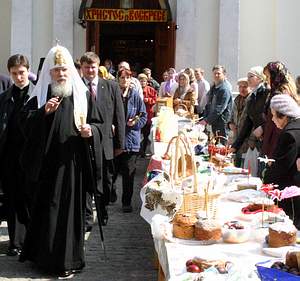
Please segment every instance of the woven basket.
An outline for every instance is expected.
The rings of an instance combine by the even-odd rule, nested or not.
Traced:
[[[208,192],[205,190],[198,190],[198,184],[195,160],[194,159],[194,155],[190,145],[189,140],[186,135],[181,131],[178,136],[173,138],[170,142],[168,146],[167,151],[165,155],[169,155],[171,160],[170,167],[170,175],[171,181],[173,186],[179,185],[189,176],[193,178],[193,188],[191,193],[183,193],[183,203],[177,214],[185,214],[189,213],[194,215],[198,212],[201,211],[205,212],[208,218],[216,218],[220,193],[216,193],[210,192],[209,184],[207,188]],[[172,154],[171,145],[175,140],[175,153]],[[183,161],[184,158],[187,161]]]
[[[188,214],[196,215],[197,212],[203,212],[203,214],[206,214],[206,217],[216,219],[218,215],[218,208],[220,193],[209,193],[206,195],[205,193],[201,194],[197,193],[191,193],[189,194],[184,194],[183,197],[183,202],[181,207],[178,211],[177,214],[185,214],[190,213]]]
[[[188,109],[188,107],[184,104],[179,104],[175,106],[174,111],[175,114],[181,117],[189,117],[191,114]]]

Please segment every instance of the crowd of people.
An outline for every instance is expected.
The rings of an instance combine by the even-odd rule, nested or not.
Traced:
[[[280,62],[270,62],[265,67],[255,66],[249,69],[246,77],[241,77],[237,83],[239,95],[233,98],[231,83],[227,79],[225,66],[215,65],[212,69],[213,83],[209,83],[204,77],[204,70],[200,68],[185,68],[178,72],[173,68],[167,69],[162,75],[163,82],[159,83],[151,76],[151,69],[145,68],[135,78],[128,62],[122,60],[116,70],[109,58],[101,66],[98,54],[87,52],[75,62],[66,48],[58,45],[49,50],[37,78],[30,73],[29,61],[23,54],[15,54],[8,59],[7,66],[10,77],[0,76],[0,127],[1,187],[3,191],[9,237],[8,256],[19,255],[19,261],[30,260],[46,271],[66,279],[81,270],[85,266],[84,249],[84,233],[93,229],[93,198],[99,200],[98,222],[105,227],[109,218],[106,206],[117,201],[116,180],[118,175],[122,175],[122,212],[127,213],[134,211],[131,204],[137,160],[138,156],[148,157],[149,136],[158,98],[171,98],[174,110],[183,107],[192,115],[197,114],[201,123],[210,130],[214,138],[221,137],[219,142],[230,146],[230,152],[235,153],[235,165],[242,168],[247,150],[255,150],[263,157],[272,158],[276,161],[264,166],[260,165],[257,172],[265,183],[277,183],[280,189],[292,185],[300,185],[300,112],[299,79],[294,80],[284,64]],[[300,228],[299,198],[294,198],[281,205],[290,217],[296,213],[295,225]]]

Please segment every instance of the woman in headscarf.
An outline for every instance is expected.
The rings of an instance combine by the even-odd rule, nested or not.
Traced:
[[[172,97],[177,86],[177,83],[175,79],[176,75],[176,70],[173,68],[169,68],[168,71],[168,77],[166,81],[161,83],[158,96],[161,97]]]
[[[108,72],[105,66],[99,66],[99,70],[98,73],[99,77],[100,77],[106,80],[114,80],[115,78],[112,74]]]
[[[194,70],[191,68],[186,68],[184,69],[184,73],[186,73],[189,77],[189,83],[192,89],[194,90],[196,98],[195,103],[195,113],[199,113],[197,112],[198,100],[198,85],[196,81],[195,74]]]
[[[182,104],[187,107],[187,109],[192,115],[194,112],[194,108],[196,99],[196,95],[195,92],[191,86],[190,87],[189,79],[188,75],[183,72],[178,75],[178,86],[174,94],[173,101],[174,110],[176,111]]]
[[[274,96],[270,102],[270,107],[273,121],[276,127],[281,130],[276,147],[274,151],[273,157],[275,161],[269,166],[267,166],[264,176],[264,183],[269,183],[278,184],[280,190],[293,185],[300,186],[300,181],[297,169],[297,160],[300,156],[300,108],[296,101],[289,95],[278,92],[274,92]],[[294,218],[294,223],[299,230],[300,228],[300,201],[299,197],[291,199],[285,199],[279,202],[279,204],[290,217],[290,218]]]
[[[278,129],[272,121],[272,116],[270,108],[270,101],[274,95],[278,94],[278,91],[284,94],[288,94],[295,100],[297,104],[300,104],[300,98],[297,93],[295,82],[284,64],[278,61],[274,62],[269,62],[264,68],[264,73],[266,77],[267,83],[269,84],[271,91],[266,101],[265,110],[265,123],[261,129],[260,133],[263,138],[262,150],[262,154],[272,158],[274,150],[277,144],[278,138],[280,133],[280,129]],[[258,137],[260,135],[255,135]]]

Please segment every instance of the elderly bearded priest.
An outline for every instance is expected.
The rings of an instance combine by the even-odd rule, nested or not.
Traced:
[[[49,273],[56,274],[63,278],[69,277],[74,273],[82,269],[85,265],[84,254],[85,187],[91,186],[91,175],[88,169],[88,152],[85,145],[87,140],[92,144],[93,151],[102,151],[101,144],[102,119],[86,87],[79,76],[74,66],[72,58],[68,50],[60,46],[55,46],[49,52],[44,63],[39,80],[27,104],[24,114],[26,118],[25,132],[27,136],[27,142],[21,162],[31,179],[37,182],[32,220],[27,233],[23,250],[20,261],[31,260],[38,266]],[[97,180],[101,178],[101,153],[97,153],[95,160],[96,164]]]

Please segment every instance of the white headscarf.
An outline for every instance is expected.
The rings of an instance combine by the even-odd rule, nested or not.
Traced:
[[[73,91],[74,109],[74,118],[76,127],[79,128],[79,126],[86,123],[87,109],[87,104],[86,93],[88,90],[86,86],[80,77],[74,65],[73,59],[70,53],[65,47],[58,45],[52,48],[51,48],[46,57],[41,70],[40,74],[39,79],[33,91],[30,96],[30,99],[36,96],[38,103],[38,108],[42,107],[46,103],[48,87],[52,80],[50,74],[50,70],[56,67],[68,67],[70,71],[70,78],[72,86]]]

